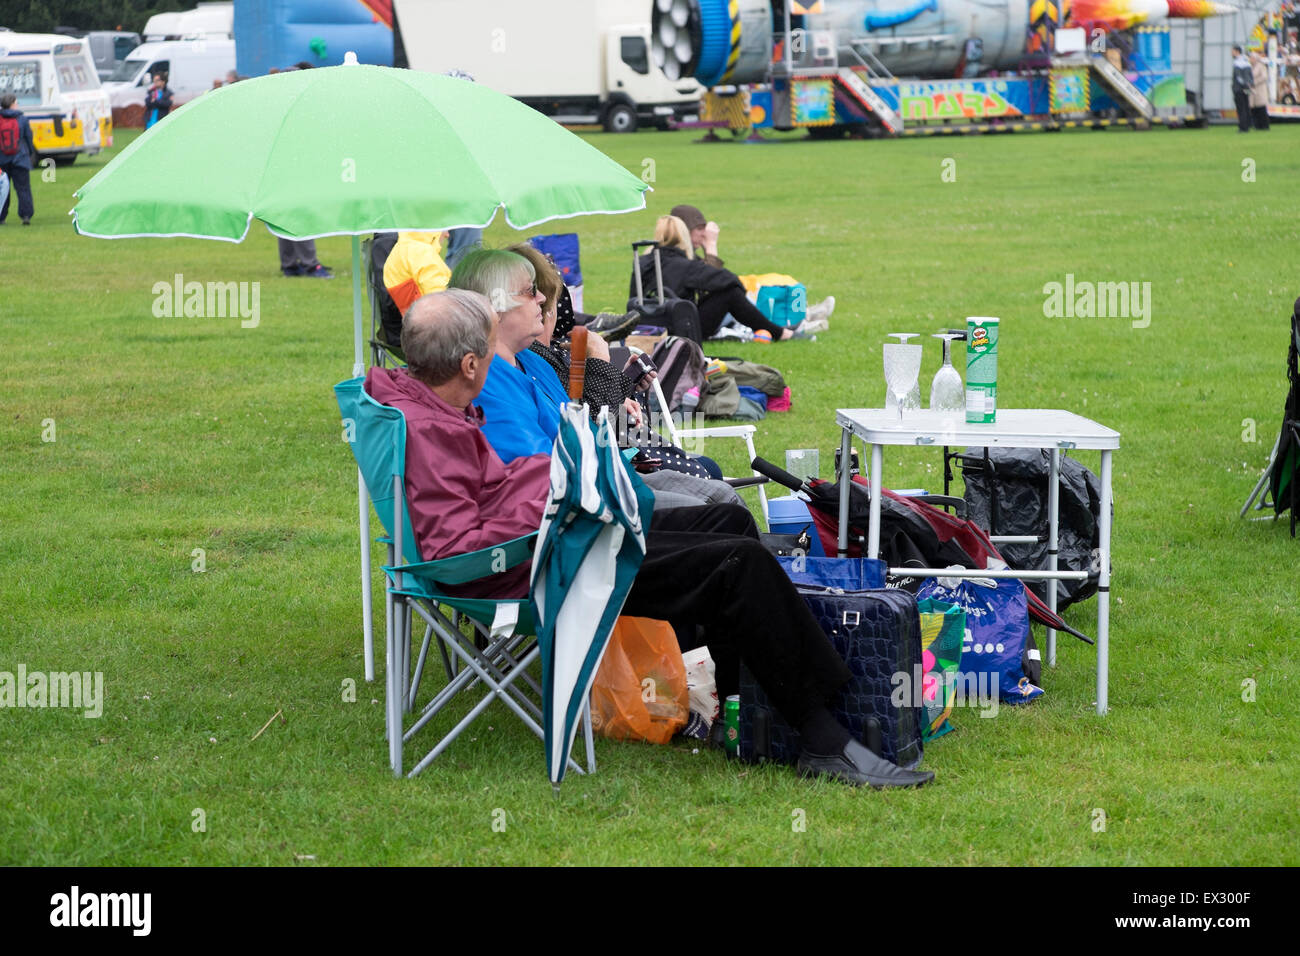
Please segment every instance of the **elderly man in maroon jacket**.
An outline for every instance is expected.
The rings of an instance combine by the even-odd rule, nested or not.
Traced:
[[[802,734],[799,771],[872,787],[920,786],[933,778],[933,773],[903,770],[871,753],[834,719],[825,704],[850,675],[778,564],[759,543],[751,515],[742,506],[724,505],[664,510],[653,513],[646,554],[623,609],[625,614],[669,620],[687,618],[702,623],[715,660],[744,661],[787,721]],[[490,546],[536,530],[549,494],[549,456],[535,455],[503,465],[481,433],[482,412],[471,403],[482,387],[494,349],[496,314],[485,297],[469,291],[449,290],[417,299],[403,319],[401,345],[409,363],[408,369],[370,369],[365,388],[375,400],[402,410],[407,423],[406,490],[412,525],[424,559],[433,560]],[[527,593],[527,565],[477,582],[466,592],[479,596],[518,597]],[[737,692],[738,666],[718,667],[719,695]]]

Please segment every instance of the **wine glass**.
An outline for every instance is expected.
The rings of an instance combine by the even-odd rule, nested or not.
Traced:
[[[884,373],[889,390],[896,400],[900,422],[911,391],[917,385],[922,355],[922,346],[894,343],[886,343],[883,348]]]
[[[943,339],[943,364],[934,376],[930,394],[930,409],[952,412],[963,411],[965,403],[962,377],[952,365],[950,356],[951,342],[961,336],[955,333],[936,333],[932,337]]]
[[[908,391],[901,404],[902,409],[909,411],[921,409],[921,397],[918,379]],[[899,407],[899,402],[892,392],[887,388],[884,409],[889,410]],[[898,338],[900,344],[907,345],[907,340],[913,337],[918,337],[918,333],[888,333],[888,337]]]

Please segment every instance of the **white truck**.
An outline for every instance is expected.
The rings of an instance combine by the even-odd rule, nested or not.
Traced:
[[[200,3],[195,10],[154,15],[146,22],[144,43],[136,47],[117,66],[104,85],[112,104],[115,122],[120,126],[138,126],[143,124],[145,98],[154,73],[164,73],[173,95],[173,107],[177,107],[213,88],[214,80],[224,80],[227,72],[235,69],[236,61],[233,33],[233,2]]]
[[[411,69],[440,73],[456,70],[470,75],[478,82],[509,95],[558,120],[577,123],[598,122],[609,132],[630,132],[645,124],[666,128],[672,120],[697,115],[703,89],[694,79],[670,81],[650,62],[650,2],[642,0],[395,0],[396,21]]]

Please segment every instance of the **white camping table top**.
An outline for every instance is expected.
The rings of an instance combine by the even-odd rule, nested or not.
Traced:
[[[896,410],[872,409],[837,409],[836,423],[868,443],[884,445],[993,446],[1028,448],[1094,449],[1109,450],[1119,449],[1120,433],[1069,411],[1041,409],[998,409],[996,422],[984,424],[967,424],[963,412],[923,410],[905,412],[901,421]]]

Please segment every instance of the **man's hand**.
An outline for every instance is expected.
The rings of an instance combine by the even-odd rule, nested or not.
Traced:
[[[703,247],[706,254],[717,257],[717,248],[720,229],[717,223],[713,221],[708,221],[704,228],[704,238]]]

